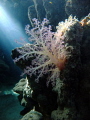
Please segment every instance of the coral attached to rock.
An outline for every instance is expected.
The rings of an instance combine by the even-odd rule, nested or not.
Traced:
[[[47,86],[51,80],[52,81],[52,85],[55,85],[55,81],[57,77],[58,79],[60,75],[60,71],[64,69],[66,63],[67,63],[69,57],[70,57],[72,50],[73,52],[73,47],[70,46],[72,45],[67,44],[68,42],[67,37],[68,39],[69,35],[67,35],[67,34],[70,29],[70,27],[77,23],[78,26],[80,27],[78,20],[76,18],[72,18],[72,15],[69,19],[64,22],[59,23],[59,25],[56,32],[52,32],[51,29],[51,25],[47,26],[48,22],[48,20],[46,19],[43,20],[41,24],[37,19],[33,19],[35,27],[30,30],[30,26],[28,24],[26,27],[26,32],[29,36],[30,34],[30,39],[29,37],[30,42],[29,44],[25,44],[23,49],[21,49],[17,48],[17,50],[20,54],[20,56],[19,57],[14,59],[14,62],[16,62],[20,60],[21,59],[28,59],[33,57],[34,59],[32,61],[32,65],[28,66],[24,69],[24,74],[26,73],[30,75],[31,77],[33,73],[34,74],[38,76],[37,77],[36,81],[38,82],[40,77],[41,77],[45,74],[49,72],[50,74],[47,82]],[[77,32],[76,34],[78,34]],[[70,37],[69,39],[71,39]]]
[[[46,120],[50,119],[57,120],[57,119],[64,120],[62,119],[69,120],[76,120],[74,119],[82,120],[79,118],[84,118],[86,117],[81,117],[81,113],[83,113],[81,109],[82,107],[77,104],[79,98],[81,100],[80,96],[78,94],[79,89],[81,80],[81,74],[82,62],[86,62],[82,60],[83,55],[85,57],[84,53],[88,54],[83,50],[82,57],[81,55],[82,50],[80,49],[86,48],[85,44],[83,44],[83,38],[85,31],[89,28],[90,22],[90,13],[89,15],[84,18],[84,19],[80,21],[75,17],[69,16],[70,17],[63,22],[60,22],[56,28],[56,32],[52,32],[51,28],[52,27],[47,25],[49,20],[45,19],[44,19],[41,24],[37,19],[34,19],[34,29],[33,27],[30,31],[29,27],[30,28],[28,25],[26,28],[26,33],[30,36],[29,41],[30,39],[30,43],[26,44],[24,44],[24,46],[20,48],[15,48],[17,49],[13,50],[14,57],[13,57],[16,64],[20,66],[24,69],[24,73],[26,73],[31,76],[27,76],[27,81],[29,81],[25,83],[25,88],[20,91],[24,90],[18,94],[22,94],[24,95],[23,99],[29,97],[37,102],[38,106],[35,104],[36,111],[41,112]],[[54,85],[52,88],[51,84],[48,88],[45,85],[46,80],[47,81],[52,81],[52,85]],[[35,78],[39,80],[39,83],[34,82]],[[79,111],[79,113],[77,109],[76,104],[78,105]],[[52,104],[54,105],[55,102],[55,106],[53,108]],[[26,89],[29,87],[31,89]],[[31,95],[31,90],[33,91]],[[27,104],[27,108],[28,106],[30,104]],[[14,90],[17,91],[18,89]],[[52,94],[55,93],[56,91],[56,94]],[[27,103],[29,102],[28,100]]]
[[[66,62],[66,61],[68,54],[66,51],[65,43],[64,41],[64,37],[58,36],[58,37],[54,34],[56,33],[51,32],[51,26],[45,26],[48,24],[48,20],[46,19],[43,20],[41,24],[40,23],[37,19],[32,20],[34,21],[35,27],[33,29],[29,30],[29,26],[30,25],[26,26],[26,32],[29,36],[30,34],[30,42],[32,42],[33,43],[24,45],[24,49],[21,49],[17,48],[18,51],[21,55],[17,58],[15,58],[14,62],[16,62],[21,59],[27,59],[31,57],[35,58],[36,59],[32,60],[32,67],[31,65],[26,67],[26,69],[24,69],[24,73],[26,73],[30,75],[35,74],[35,76],[38,72],[37,82],[41,76],[42,78],[42,75],[47,73],[48,72],[52,72],[51,76],[49,76],[49,81],[51,80],[54,85],[55,83],[54,79],[59,77],[60,70],[62,70],[63,69]]]

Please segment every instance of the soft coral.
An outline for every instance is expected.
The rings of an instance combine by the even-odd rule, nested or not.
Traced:
[[[63,68],[64,69],[67,58],[66,59],[67,53],[65,49],[65,47],[64,38],[61,36],[57,34],[59,33],[55,33],[51,31],[51,26],[49,25],[48,27],[48,20],[45,18],[42,22],[41,24],[37,19],[33,19],[34,24],[34,28],[30,29],[32,30],[29,29],[30,27],[28,24],[25,29],[27,34],[30,35],[29,41],[30,39],[30,44],[28,44],[24,45],[24,49],[17,49],[21,55],[20,56],[20,57],[15,59],[14,61],[16,62],[22,58],[25,59],[27,59],[31,57],[35,57],[36,58],[32,60],[32,65],[28,66],[24,69],[24,73],[26,73],[30,75],[38,73],[38,75],[36,81],[38,82],[40,77],[44,74],[45,74],[49,72],[52,74],[49,77],[47,84],[51,81],[53,85],[54,83],[55,85],[55,80],[60,77],[60,72]]]

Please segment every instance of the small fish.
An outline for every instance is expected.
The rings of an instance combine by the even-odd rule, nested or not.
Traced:
[[[49,3],[52,4],[51,0]]]
[[[72,1],[70,0],[67,1],[68,4],[72,4]]]

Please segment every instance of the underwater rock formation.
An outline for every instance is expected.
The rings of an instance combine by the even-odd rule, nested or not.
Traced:
[[[31,7],[31,5],[28,9],[29,14],[27,15],[31,15],[29,17],[31,20],[30,21],[35,17],[31,16],[33,13],[32,9],[35,9],[36,12],[35,12],[37,17],[34,18],[36,18],[40,21],[44,20],[43,19],[43,18],[47,18],[49,21],[51,25],[55,25],[55,27],[58,23],[60,21],[64,19],[65,19],[64,13],[65,15],[65,11],[64,7],[61,6],[64,6],[65,2],[64,0],[56,0],[58,1],[52,0],[51,1],[45,0],[33,0],[34,5]]]
[[[36,104],[34,104],[35,108],[35,110],[43,114],[44,120],[59,120],[57,119],[64,120],[87,120],[89,118],[90,111],[87,110],[90,108],[89,101],[90,100],[89,93],[90,88],[89,84],[90,74],[89,76],[90,68],[90,60],[89,53],[90,55],[90,50],[88,49],[90,45],[90,27],[89,29],[90,23],[90,13],[89,15],[84,18],[84,19],[80,21],[74,17],[74,18],[71,16],[63,22],[60,22],[57,27],[57,31],[53,34],[54,42],[58,43],[62,43],[60,45],[58,44],[53,44],[57,46],[53,47],[57,54],[57,50],[60,50],[59,53],[61,55],[62,52],[66,57],[59,56],[62,58],[62,62],[60,58],[60,64],[56,65],[59,70],[60,75],[57,79],[55,76],[55,85],[51,87],[51,83],[50,81],[48,88],[46,85],[46,81],[48,80],[48,76],[52,75],[54,75],[50,73],[53,71],[51,71],[44,75],[39,78],[39,83],[35,82],[35,79],[40,75],[40,71],[38,75],[36,70],[36,74],[32,74],[32,76],[27,75],[27,79],[26,80],[27,82],[24,81],[24,86],[28,86],[29,89],[26,87],[22,89],[23,84],[20,83],[20,87],[23,92],[19,92],[19,86],[19,82],[17,86],[16,84],[16,89],[13,90],[21,95],[23,99],[26,96],[36,102]],[[36,52],[32,50],[38,50],[33,48],[34,43],[30,46],[31,43],[20,48],[16,48],[16,49],[12,51],[12,58],[15,59],[16,64],[22,68],[24,70],[26,66],[28,66],[32,65],[32,61],[36,58],[38,53],[36,54],[33,53]],[[42,45],[48,48],[48,47],[45,41],[45,44],[36,44],[36,46],[40,48],[38,52],[41,50]],[[49,71],[52,67],[53,69],[56,67],[51,64],[48,68]],[[53,52],[52,53],[52,49],[48,49],[52,54],[53,55],[55,51]],[[35,63],[31,69],[33,69],[37,64]],[[28,101],[27,102],[27,107],[29,106],[30,107]],[[38,33],[34,31],[38,36],[39,37],[40,37]],[[66,60],[63,65],[64,58],[66,59]],[[41,56],[37,58],[41,60]],[[25,54],[27,59],[25,59],[24,60]],[[27,54],[28,50],[29,50],[28,57]],[[33,39],[32,35],[30,39]],[[58,47],[59,45],[59,49],[55,48]],[[28,48],[32,47],[29,49],[25,49]],[[43,64],[43,61],[40,63]],[[20,82],[23,81],[23,80],[20,80]],[[40,28],[42,28],[41,25]],[[25,73],[27,73],[26,70]],[[25,84],[28,83],[28,85]],[[48,37],[43,37],[46,38]],[[50,40],[49,43],[50,45]],[[32,72],[34,71],[29,71]]]
[[[75,16],[80,19],[86,16],[90,11],[90,0],[68,0],[66,1],[65,10],[67,15],[71,15],[71,14]]]
[[[35,110],[42,113],[45,119],[46,118],[48,119],[46,120],[50,119],[50,115],[51,111],[57,108],[57,95],[53,90],[52,92],[52,87],[48,87],[47,89],[45,81],[46,82],[44,79],[46,78],[42,78],[43,80],[42,82],[42,79],[40,83],[39,81],[39,84],[34,81],[35,77],[30,78],[28,75],[26,79],[21,79],[16,85],[13,89],[15,92],[19,94],[18,98],[20,102],[20,104],[24,106],[26,108],[24,109],[28,111],[27,112],[33,109],[35,106]],[[24,115],[26,112],[24,111],[23,111]]]
[[[65,1],[63,0],[56,0],[58,1],[52,0],[51,1],[45,0],[41,0],[43,1],[43,5],[46,13],[45,17],[49,20],[51,25],[55,25],[56,26],[57,25],[59,21],[61,21],[65,19],[65,11],[64,7]],[[62,8],[62,6],[63,6],[63,7]]]
[[[21,120],[27,120],[25,119],[30,120],[43,120],[42,115],[42,114],[36,111],[32,110],[24,116],[23,117]]]
[[[25,107],[30,110],[34,108],[33,107],[37,104],[36,103],[32,98],[32,93],[33,91],[29,85],[27,78],[26,79],[22,78],[15,86],[13,89],[13,91],[14,91],[19,94],[18,98],[21,103],[21,105]]]

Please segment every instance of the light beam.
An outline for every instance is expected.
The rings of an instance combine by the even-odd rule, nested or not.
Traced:
[[[20,39],[20,38],[25,39],[27,39],[27,37],[24,30],[23,29],[19,22],[14,18],[7,13],[7,11],[5,11],[5,10],[1,5],[0,8],[0,36],[1,40],[0,38],[0,44],[4,44],[2,45],[6,47],[4,48],[7,48],[7,50],[11,50],[17,47],[22,46],[18,44],[14,41],[17,40],[20,42],[21,42]]]

